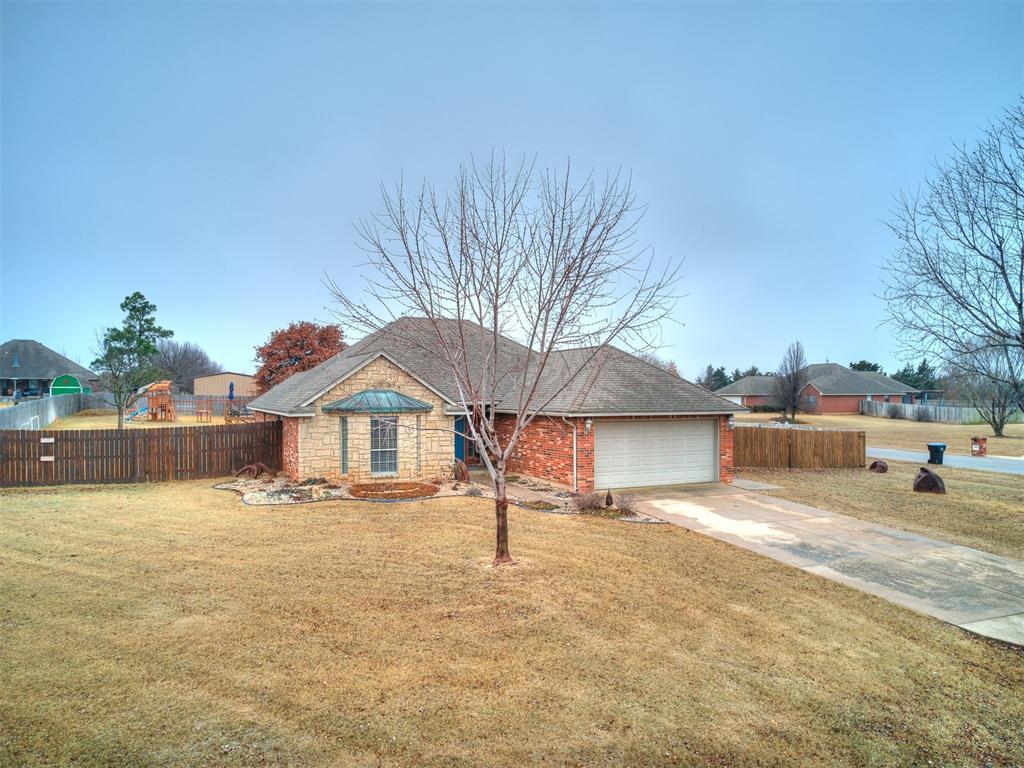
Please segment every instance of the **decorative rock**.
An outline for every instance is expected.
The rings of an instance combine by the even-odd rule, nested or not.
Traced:
[[[945,494],[945,488],[943,480],[936,473],[929,469],[921,467],[913,482],[913,491],[919,492]]]
[[[869,470],[876,473],[886,473],[888,470],[888,466],[886,461],[880,459],[872,462],[869,467]]]

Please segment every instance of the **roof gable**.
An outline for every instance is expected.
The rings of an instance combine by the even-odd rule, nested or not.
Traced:
[[[615,348],[588,348],[553,351],[549,356],[534,404],[543,412],[556,414],[647,413],[732,413],[742,408],[681,378]],[[291,377],[250,403],[249,408],[287,415],[312,415],[311,403],[371,361],[382,356],[449,403],[461,402],[458,385],[448,364],[430,350],[439,344],[433,323],[423,318],[403,318],[372,334],[312,370]],[[523,345],[474,324],[442,320],[441,333],[458,334],[465,347],[470,371],[482,371],[485,359],[495,356],[499,373],[494,406],[497,411],[516,411],[524,372],[536,363],[536,355]]]

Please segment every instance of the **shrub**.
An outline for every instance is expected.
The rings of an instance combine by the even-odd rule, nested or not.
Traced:
[[[438,486],[427,483],[391,481],[387,482],[380,482],[357,484],[350,486],[349,493],[355,498],[382,499],[399,499],[429,497],[437,493]]]
[[[903,418],[902,410],[900,406],[896,404],[889,404],[886,409],[886,416],[891,419],[899,419]]]
[[[573,499],[573,505],[576,510],[580,512],[602,512],[605,508],[605,493],[592,493],[580,494]]]
[[[637,512],[637,502],[635,497],[629,494],[622,494],[620,493],[617,498],[616,506],[619,513],[625,515],[635,515]]]
[[[773,413],[780,412],[781,408],[777,406],[766,404],[761,405],[755,405],[750,407],[750,411],[754,413]]]
[[[919,406],[916,410],[916,417],[918,422],[933,422],[934,420],[932,410],[927,406]]]

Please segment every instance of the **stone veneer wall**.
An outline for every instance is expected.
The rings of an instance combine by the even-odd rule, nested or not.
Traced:
[[[431,404],[434,408],[427,413],[398,413],[398,473],[395,477],[402,480],[425,479],[449,476],[454,462],[453,416],[443,414],[444,400],[384,358],[378,358],[347,378],[313,403],[314,417],[297,418],[297,478],[320,477],[343,482],[362,482],[381,478],[370,474],[370,414],[345,413],[348,420],[348,474],[341,475],[340,448],[340,414],[322,413],[322,406],[367,389],[391,389]],[[419,461],[417,468],[417,416],[421,423]]]
[[[577,487],[580,494],[594,491],[594,429],[585,435],[584,418],[569,418],[567,425],[558,418],[538,417],[527,427],[515,449],[508,467],[509,472],[524,474],[571,486],[573,478],[572,437],[572,424],[576,424],[577,450]],[[717,418],[719,426],[719,482],[730,483],[735,479],[733,449],[733,432],[728,430],[728,416],[717,417],[698,416],[609,418],[604,420],[615,421],[642,419],[680,419]],[[514,423],[514,416],[499,413],[496,417],[496,426],[503,441],[509,437]],[[602,421],[595,417],[594,422]]]

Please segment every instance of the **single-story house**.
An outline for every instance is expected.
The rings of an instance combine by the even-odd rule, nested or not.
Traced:
[[[228,397],[232,383],[234,386],[233,392],[235,397],[251,397],[258,394],[253,375],[234,372],[221,372],[204,376],[195,377],[193,381],[193,394],[197,396],[212,397]]]
[[[93,372],[38,342],[30,339],[13,339],[0,345],[0,397],[34,397],[50,395],[50,384],[59,377],[71,376],[78,380],[82,386],[94,390],[99,387],[99,377]]]
[[[861,371],[856,371],[836,363],[810,364],[804,369],[808,382],[803,391],[806,413],[822,414],[859,413],[859,402],[863,400],[898,403],[915,403],[922,395],[911,387],[881,373]],[[738,405],[749,407],[777,404],[777,399],[774,393],[775,376],[746,376],[714,392]]]
[[[440,359],[424,350],[436,336],[424,319],[404,318],[369,336],[311,370],[296,374],[249,403],[249,409],[283,422],[283,468],[292,478],[323,477],[346,483],[386,478],[407,480],[449,476],[455,460],[475,461],[474,444],[456,433],[464,429],[463,413],[452,372]],[[584,366],[579,375],[571,377],[592,351],[568,349],[553,354],[540,384],[551,399],[523,433],[508,468],[510,472],[545,479],[584,492],[596,489],[706,482],[733,481],[732,414],[744,408],[620,350],[609,347]],[[498,402],[484,404],[494,413],[498,430],[512,430],[518,390],[508,374]],[[522,370],[529,350],[509,338],[499,337],[497,356],[501,373]],[[469,349],[483,349],[491,334],[478,325],[462,323]],[[556,389],[569,378],[567,387],[555,396]],[[458,329],[455,321],[448,322],[453,332]]]

